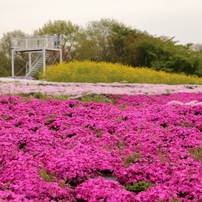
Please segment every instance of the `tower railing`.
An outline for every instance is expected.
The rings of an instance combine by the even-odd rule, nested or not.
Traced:
[[[48,53],[48,52],[53,51],[59,52],[60,57],[59,59],[61,63],[62,61],[62,50],[61,41],[60,37],[56,38],[58,36],[54,35],[56,36],[40,36],[20,37],[12,38],[11,40],[12,54],[12,75],[14,78],[15,74],[15,66],[14,62],[15,62],[14,58],[17,52],[21,52],[28,53],[29,55],[29,60],[26,65],[25,70],[26,68],[26,76],[29,76],[37,72],[41,65],[42,67],[43,65],[43,72],[45,75],[46,67],[46,61]],[[40,57],[36,57],[35,60],[33,60],[36,53],[39,53]]]
[[[25,50],[43,49],[51,49],[55,48],[54,45],[53,36],[38,36],[34,37],[28,37],[12,38],[11,43],[12,48],[16,51]]]

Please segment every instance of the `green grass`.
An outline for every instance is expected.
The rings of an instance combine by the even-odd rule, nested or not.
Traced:
[[[17,96],[25,98],[25,99],[21,100],[24,102],[28,102],[33,98],[45,100],[51,99],[52,100],[58,100],[63,101],[72,99],[71,98],[71,96],[67,95],[51,95],[43,94],[40,92],[37,92],[33,93],[27,93],[13,94],[9,94],[9,96]],[[76,98],[73,99],[82,102],[87,102],[104,103],[113,103],[113,100],[104,95],[94,94],[85,94],[80,97]]]
[[[81,96],[83,97],[78,98],[79,101],[84,102],[89,102],[104,103],[112,103],[112,100],[108,98],[104,95],[94,94],[87,94],[85,95]]]
[[[30,99],[34,98],[46,100],[50,99],[54,100],[58,100],[62,101],[67,100],[71,97],[68,95],[50,95],[44,94],[40,92],[33,92],[35,93],[30,93],[24,94],[26,93],[14,94],[8,94],[11,96],[16,96],[28,98],[32,98]]]

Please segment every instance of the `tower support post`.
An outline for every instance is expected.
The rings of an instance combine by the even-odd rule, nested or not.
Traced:
[[[32,67],[32,58],[31,58],[31,52],[29,52],[29,70],[28,71],[31,70]],[[27,70],[26,71],[27,71]],[[27,73],[27,72],[26,72]]]
[[[12,52],[12,77],[14,77],[14,54],[15,54],[13,49]]]
[[[43,52],[43,72],[44,76],[46,72],[46,56],[45,58],[46,51],[44,47]]]
[[[62,49],[58,50],[60,51],[60,64],[62,61]]]

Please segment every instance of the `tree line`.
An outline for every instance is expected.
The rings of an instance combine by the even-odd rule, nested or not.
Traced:
[[[113,19],[100,19],[102,20],[88,22],[84,28],[69,21],[59,20],[49,21],[40,28],[33,32],[32,36],[61,34],[62,40],[63,60],[68,62],[69,61],[76,60],[80,61],[87,60],[102,62],[120,63],[134,67],[145,67],[168,72],[179,73],[189,75],[193,75],[202,76],[202,44],[193,44],[179,45],[178,42],[171,38],[163,36],[158,37],[150,35],[149,33],[138,30],[125,25]],[[0,76],[11,76],[11,37],[24,37],[29,35],[19,30],[15,30],[12,32],[4,33],[2,38],[0,40]],[[15,66],[16,72],[20,72],[22,76],[27,59],[27,54],[19,52],[15,58]]]

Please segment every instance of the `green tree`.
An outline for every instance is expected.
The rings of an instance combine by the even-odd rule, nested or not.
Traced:
[[[74,59],[79,61],[90,60],[95,60],[95,59],[97,55],[97,50],[96,41],[91,39],[92,40],[85,39],[81,41],[80,42],[76,47],[74,53],[74,57],[73,57]]]
[[[25,33],[20,30],[15,30],[11,32],[4,33],[2,39],[1,37],[0,45],[0,49],[10,60],[11,58],[11,52],[12,48],[11,39],[17,37],[25,37],[26,35]]]
[[[11,68],[12,48],[11,39],[17,37],[25,37],[26,35],[25,33],[20,30],[15,30],[11,32],[4,33],[3,36],[0,41],[0,44],[1,58],[3,58],[3,65],[2,65],[4,69],[3,72],[7,75],[8,71],[11,75],[9,68],[10,70]],[[24,74],[25,67],[28,55],[22,52],[16,52],[15,55],[14,60],[15,58],[15,72],[18,73]]]
[[[75,45],[78,44],[78,41],[80,37],[81,33],[80,29],[81,29],[78,25],[74,24],[70,21],[58,20],[54,20],[56,21],[48,21],[48,22],[44,24],[42,28],[40,28],[34,32],[34,35],[49,35],[60,34],[61,36],[61,44],[63,48],[63,60],[67,61],[71,59],[72,58]]]
[[[140,33],[140,31],[133,29],[122,24],[114,24],[112,28],[113,33],[112,34],[112,38],[113,48],[116,54],[117,59],[116,59],[117,61],[127,65],[131,65],[131,60],[134,61],[135,54],[133,50],[130,49],[130,45],[134,43],[134,41],[138,36]]]
[[[169,72],[178,73],[183,73],[189,75],[196,74],[194,75],[202,76],[202,62],[201,53],[191,50],[192,44],[181,45],[177,45],[177,42],[170,38],[166,39],[161,37],[155,37],[150,35],[146,33],[137,32],[137,35],[132,37],[127,37],[127,43],[123,43],[123,49],[126,53],[124,57],[125,62],[124,63],[135,67],[135,66],[152,68],[158,70]]]
[[[102,19],[99,21],[90,21],[83,30],[83,36],[85,37],[81,38],[81,42],[77,44],[75,51],[75,59],[82,60],[84,59],[84,55],[86,55],[87,59],[93,60],[96,61],[117,62],[118,60],[117,55],[114,49],[114,44],[112,40],[113,31],[113,27],[116,26],[125,26],[115,20],[111,19]]]
[[[11,62],[5,54],[1,51],[0,52],[0,77],[11,76]]]
[[[174,41],[169,41],[161,45],[162,51],[162,53],[158,59],[158,60],[152,62],[152,68],[156,70],[162,70],[167,72],[182,73],[189,75],[191,75],[195,74],[199,76],[201,76],[202,63],[202,59],[200,53],[192,50],[191,49],[192,44],[180,45],[176,45]]]
[[[161,56],[162,56],[163,52],[162,48],[163,42],[159,39],[154,37],[147,34],[141,34],[143,35],[138,34],[140,35],[134,40],[132,44],[130,44],[130,52],[134,53],[135,56],[134,61],[131,61],[131,65],[133,66],[146,67],[151,67],[154,61],[158,61]]]

